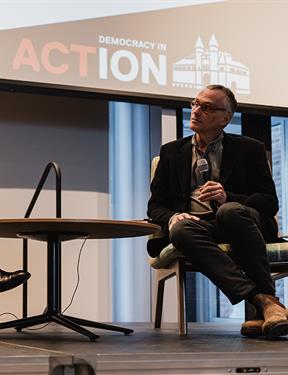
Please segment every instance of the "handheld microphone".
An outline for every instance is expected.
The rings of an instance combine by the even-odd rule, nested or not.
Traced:
[[[204,158],[197,160],[197,168],[201,175],[205,184],[209,179],[209,165],[206,159]]]
[[[197,160],[197,167],[205,183],[209,180],[209,165],[206,159],[204,158]],[[214,213],[216,212],[218,208],[217,203],[213,200],[209,200],[211,208]]]

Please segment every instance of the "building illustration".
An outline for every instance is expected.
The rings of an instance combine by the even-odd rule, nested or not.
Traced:
[[[209,84],[222,84],[232,89],[235,93],[242,94],[250,94],[250,76],[248,67],[238,61],[233,60],[231,53],[220,51],[218,47],[218,43],[214,34],[213,34],[210,39],[207,50],[204,45],[199,35],[195,45],[194,53],[180,60],[173,64],[173,86],[175,87],[200,89]]]

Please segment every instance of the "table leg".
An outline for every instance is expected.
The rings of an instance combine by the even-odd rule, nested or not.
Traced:
[[[88,320],[80,318],[64,315],[64,317],[65,317],[71,321],[75,322],[77,324],[85,326],[97,328],[114,331],[122,332],[126,335],[127,335],[134,332],[134,330],[109,324],[101,323]]]
[[[132,329],[125,328],[109,324],[101,323],[75,317],[68,316],[61,313],[61,241],[58,233],[52,233],[47,236],[47,305],[44,313],[42,314],[6,322],[0,323],[0,329],[9,328],[14,328],[18,331],[33,326],[47,323],[54,322],[73,330],[90,338],[91,341],[94,341],[100,337],[82,326],[97,328],[114,331],[122,332],[126,335],[133,333]]]
[[[94,341],[99,338],[99,336],[82,327],[78,324],[77,324],[67,317],[60,314],[57,314],[52,316],[52,321],[53,321],[68,328],[73,330],[90,338],[91,341]]]
[[[24,328],[41,324],[44,324],[50,321],[50,316],[46,314],[41,314],[43,315],[38,315],[26,318],[19,319],[6,322],[0,323],[0,329],[10,328],[14,328],[18,331],[20,331]]]

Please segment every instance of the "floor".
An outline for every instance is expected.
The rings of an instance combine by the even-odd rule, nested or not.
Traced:
[[[251,373],[280,374],[288,374],[288,338],[270,341],[263,338],[252,339],[241,337],[239,333],[240,325],[231,323],[222,324],[218,323],[201,324],[192,322],[189,326],[189,334],[184,337],[179,337],[176,324],[167,324],[160,330],[155,330],[152,324],[146,323],[120,324],[134,330],[134,334],[126,336],[122,333],[100,330],[93,331],[101,336],[96,342],[90,342],[86,337],[51,323],[47,327],[37,330],[25,330],[19,333],[12,329],[2,330],[0,334],[0,374],[84,374],[110,374],[206,374]]]

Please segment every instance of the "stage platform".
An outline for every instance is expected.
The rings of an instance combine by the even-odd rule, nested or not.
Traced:
[[[0,374],[23,374],[84,375],[114,375],[169,374],[173,375],[180,374],[221,374],[258,373],[270,375],[288,374],[288,338],[271,341],[264,338],[252,339],[241,337],[239,331],[240,323],[211,323],[207,324],[191,323],[189,327],[189,334],[185,337],[179,337],[176,324],[165,324],[161,330],[155,330],[152,324],[147,323],[119,324],[135,330],[133,334],[126,336],[122,333],[100,330],[93,331],[101,336],[96,342],[90,342],[86,337],[51,323],[47,327],[37,330],[25,330],[21,332],[17,332],[13,329],[0,330]]]

